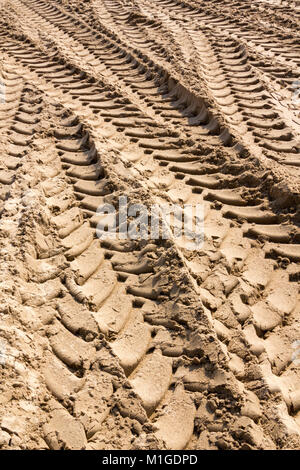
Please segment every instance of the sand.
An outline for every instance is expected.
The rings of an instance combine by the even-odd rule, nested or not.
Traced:
[[[249,450],[254,449],[300,449],[300,334],[299,299],[300,223],[299,200],[300,60],[297,30],[300,16],[299,2],[163,0],[9,0],[0,2],[0,259],[1,263],[0,356],[0,449],[127,449]],[[187,239],[98,239],[96,229],[102,217],[96,210],[104,202],[117,208],[118,197],[126,195],[130,204],[141,203],[147,208],[157,204],[198,204],[204,206],[204,244],[192,250]]]

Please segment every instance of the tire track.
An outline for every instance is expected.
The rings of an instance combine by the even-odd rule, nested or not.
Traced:
[[[90,192],[94,192],[93,182],[98,180],[99,174],[91,160],[98,160],[95,147],[90,148],[84,136],[80,139],[80,126],[76,123],[73,130],[74,118],[66,119],[63,109],[55,109],[56,118],[64,117],[61,128],[54,127],[57,151],[55,157],[50,141],[46,144],[56,165],[56,171],[51,171],[51,166],[44,169],[45,175],[50,174],[51,178],[45,178],[41,185],[46,199],[46,204],[53,214],[51,223],[61,239],[60,246],[55,246],[55,240],[47,239],[38,231],[34,234],[37,259],[26,254],[26,265],[31,274],[30,281],[20,290],[24,306],[39,307],[40,315],[44,316],[51,350],[45,355],[43,373],[45,382],[55,398],[62,402],[63,408],[58,402],[50,403],[50,420],[44,427],[44,436],[51,449],[85,448],[101,427],[112,407],[117,403],[122,416],[130,416],[143,424],[147,419],[146,413],[139,409],[139,399],[133,397],[140,396],[149,416],[164,396],[169,386],[172,372],[172,358],[163,356],[157,346],[144,357],[156,332],[144,323],[141,307],[144,302],[140,299],[134,306],[125,288],[125,273],[120,278],[112,269],[110,260],[94,238],[95,232],[83,217],[73,196],[64,183],[61,170],[57,164],[57,156],[61,152],[61,159],[77,196],[84,195],[83,208],[91,203]],[[188,418],[186,424],[174,439],[177,446],[184,447],[193,431],[194,407],[190,398],[181,388],[175,387],[164,399],[164,410],[157,422],[157,439],[166,439],[166,432],[159,422],[177,424],[179,401],[182,406],[180,413],[185,412]],[[131,260],[130,267],[123,263],[120,272],[145,272]],[[119,337],[106,347],[95,339],[119,333]],[[117,359],[129,377],[129,383],[123,390],[116,392],[113,402],[109,403],[112,394],[127,379],[118,364]],[[91,171],[85,173],[87,179],[82,179],[83,174],[73,180],[76,167],[83,171],[85,162]],[[154,296],[145,292],[145,288],[134,287],[135,295]],[[52,123],[51,114],[46,122],[51,136]],[[125,388],[133,388],[133,392],[127,397]],[[40,149],[44,144],[41,138],[36,144]],[[149,304],[147,310],[155,310]],[[88,148],[84,151],[85,143]],[[96,445],[92,440],[91,446]]]
[[[283,127],[285,132],[270,129],[268,137],[270,140],[265,140],[265,130],[263,133],[259,127],[259,118],[263,115],[260,112],[258,119],[254,121],[252,120],[248,126],[248,134],[244,137],[244,141],[249,148],[249,145],[255,146],[255,142],[259,142],[263,147],[267,149],[267,155],[277,160],[285,161],[282,158],[284,152],[292,152],[293,156],[287,158],[287,164],[297,165],[298,144],[293,137],[291,130],[289,128],[284,129],[284,125],[279,114],[278,128]],[[238,92],[234,92],[238,97],[244,99],[244,104],[240,99],[239,101],[245,108],[246,118],[247,120],[247,112],[252,111],[253,105],[247,111],[247,105],[246,94],[238,93],[241,92],[244,85],[245,90],[249,91],[249,85],[240,84],[238,88]],[[219,133],[219,123],[213,118],[206,127],[209,133]],[[155,106],[160,114],[169,118],[178,114],[173,111],[161,112],[162,109],[168,109],[168,107],[161,108],[156,105]],[[223,109],[228,110],[228,102],[229,96],[227,95],[225,99],[217,98],[218,104],[223,103]],[[226,132],[222,132],[221,136],[223,141],[230,143],[230,138]],[[268,113],[264,111],[263,116],[273,119],[276,114],[273,112]],[[255,125],[259,128],[254,131],[254,135],[250,140],[246,137],[251,133],[252,129]],[[253,99],[261,101],[257,93],[253,93]],[[243,125],[241,123],[239,135],[245,132]],[[266,108],[270,108],[272,103],[267,101],[264,105]],[[240,122],[241,118],[237,113],[235,120]],[[226,89],[224,88],[219,94],[224,95]],[[263,103],[259,102],[257,105],[260,109]],[[203,112],[201,108],[200,117],[200,123]],[[258,87],[254,85],[254,89],[258,89]],[[280,114],[283,116],[284,109]],[[205,134],[204,128],[201,133]],[[284,139],[284,143],[279,141]],[[290,140],[290,144],[285,142]],[[238,64],[237,66],[238,70],[240,68]],[[182,102],[180,98],[178,102]],[[232,125],[232,120],[229,121]],[[278,157],[277,152],[280,152]],[[252,102],[250,98],[249,103]],[[206,116],[205,112],[203,116]],[[274,138],[275,142],[273,143]],[[247,70],[246,66],[245,70]]]
[[[161,67],[155,66],[154,73],[151,72],[150,77],[145,76],[145,64],[141,65],[141,69],[132,74],[128,71],[135,67],[135,63],[138,59],[134,56],[133,65],[128,67],[124,66],[127,60],[123,58],[126,53],[125,50],[121,57],[115,62],[116,57],[113,57],[113,64],[109,61],[104,63],[110,67],[111,72],[116,73],[118,79],[125,81],[125,89],[128,90],[128,85],[133,91],[134,95],[142,99],[152,117],[156,116],[156,120],[161,119],[162,122],[173,124],[173,129],[179,124],[184,126],[188,124],[187,132],[199,140],[203,136],[205,136],[206,141],[218,146],[218,139],[209,139],[209,135],[220,135],[221,142],[228,141],[227,131],[222,129],[214,117],[207,113],[206,104],[201,99],[192,106],[192,111],[190,111],[194,97],[176,82],[168,78],[168,74]],[[152,88],[156,95],[167,94],[167,101],[171,101],[167,93],[176,98],[174,104],[168,102],[163,106],[159,105],[152,97]],[[64,22],[64,26],[74,34],[74,28],[69,24]],[[136,91],[137,78],[141,76],[141,85]],[[188,94],[187,99],[182,100],[180,96]],[[147,81],[153,77],[153,86]],[[147,82],[147,88],[145,92],[143,82]],[[108,59],[112,56],[109,52]],[[122,67],[114,67],[119,64]],[[124,75],[126,75],[126,79],[124,80]],[[147,103],[144,102],[147,97]],[[94,40],[92,38],[89,43]]]
[[[251,170],[251,159],[240,160],[237,154],[228,150],[218,153],[214,147],[194,148],[178,142],[161,127],[139,114],[127,117],[125,105],[103,85],[99,99],[99,85],[69,68],[69,73],[46,55],[30,44],[23,45],[15,36],[11,43],[5,43],[8,52],[33,72],[34,81],[51,96],[62,100],[63,94],[70,107],[83,118],[72,115],[64,123],[58,115],[54,133],[56,149],[72,189],[71,193],[52,178],[43,185],[46,201],[55,216],[51,223],[60,237],[64,255],[70,265],[59,281],[37,276],[37,280],[47,284],[48,300],[53,303],[59,297],[48,333],[52,350],[51,363],[45,377],[48,386],[57,399],[63,403],[67,395],[75,398],[63,408],[54,403],[50,421],[45,429],[48,445],[53,448],[106,446],[96,437],[115,417],[106,407],[95,410],[95,399],[86,407],[86,398],[98,383],[105,383],[99,395],[109,402],[114,393],[121,415],[137,418],[140,402],[144,409],[139,418],[144,427],[138,440],[138,446],[148,445],[152,433],[169,448],[211,446],[217,448],[246,447],[271,448],[274,444],[258,430],[260,425],[268,433],[270,412],[280,417],[278,447],[290,435],[297,433],[297,408],[298,372],[291,360],[291,345],[298,334],[297,324],[298,234],[296,228],[286,217],[269,200],[268,175],[255,176],[243,173],[247,166]],[[206,209],[206,245],[200,253],[191,255],[183,243],[176,255],[189,270],[188,293],[194,300],[192,313],[182,305],[182,312],[173,306],[170,295],[173,278],[169,271],[155,270],[167,259],[166,246],[132,246],[110,243],[101,248],[93,236],[96,221],[95,210],[106,197],[109,201],[120,182],[111,182],[107,175],[114,171],[111,159],[106,160],[106,170],[96,156],[105,145],[141,179],[143,187],[157,199],[181,203],[204,202]],[[216,396],[221,409],[227,408],[231,417],[230,433],[224,430],[221,423],[214,427],[214,409],[207,418],[208,432],[197,417],[201,417],[200,395],[207,390],[204,403]],[[225,373],[215,356],[216,341],[209,348],[207,318],[212,323],[219,339],[229,372]],[[125,387],[126,375],[134,392],[134,413],[130,415],[130,407],[120,405],[118,390]],[[97,148],[95,137],[81,123],[85,115],[96,133],[108,142]],[[204,333],[199,328],[198,295],[204,306]],[[184,412],[188,417],[186,426],[169,438],[169,427],[179,428]],[[45,243],[41,242],[40,259],[51,257]],[[238,398],[238,411],[243,417],[235,419],[231,401]],[[106,338],[98,354],[96,337],[100,332]],[[242,427],[250,425],[253,432],[250,440],[243,435]],[[120,386],[110,383],[112,370],[116,370]],[[122,305],[121,315],[116,318],[114,306],[119,300]],[[70,426],[77,430],[75,442],[68,436]],[[207,357],[195,367],[197,355]],[[58,384],[51,369],[62,377]],[[148,418],[157,427],[147,429]],[[73,191],[79,203],[80,211],[72,198]],[[82,389],[78,379],[86,378]],[[39,75],[52,85],[45,86]],[[276,408],[276,401],[280,395],[282,400]],[[225,161],[227,151],[232,162]],[[115,136],[121,128],[122,138]],[[181,283],[175,278],[175,286]]]
[[[112,347],[113,352],[117,355],[126,374],[129,374],[129,379],[134,389],[141,398],[147,413],[152,414],[154,408],[164,396],[170,382],[171,362],[170,356],[179,354],[170,352],[169,354],[165,351],[166,356],[161,356],[161,352],[155,351],[142,360],[141,359],[144,355],[150,338],[149,329],[141,323],[142,317],[134,315],[134,319],[129,319],[127,325],[128,312],[125,312],[125,327],[118,339],[113,342]],[[99,293],[99,285],[94,293],[93,286],[97,287],[95,280],[99,283],[100,278],[97,274],[98,264],[98,259],[89,271],[90,278],[80,271],[81,263],[80,258],[84,257],[85,259],[82,263],[82,268],[86,270],[86,260],[90,246],[82,253],[82,245],[79,240],[79,251],[80,255],[72,266],[76,273],[79,269],[79,278],[77,275],[77,283],[80,287],[76,286],[68,276],[66,280],[66,285],[73,296],[78,300],[82,301],[87,300],[89,307],[93,309],[99,307],[106,295],[114,295],[110,288],[108,294],[104,284]],[[124,263],[124,254],[122,254],[122,265],[116,264],[118,259],[114,255],[110,258],[113,263],[114,269],[123,273],[132,273],[136,271],[140,273],[148,273],[148,266],[141,271],[139,267],[142,262],[132,262],[132,257],[130,263]],[[188,398],[184,398],[182,390],[171,399],[168,407],[173,411],[171,418],[173,423],[177,423],[177,428],[179,425],[179,417],[175,414],[176,406],[176,399],[186,404],[187,410],[191,409]],[[64,360],[74,367],[74,358],[70,364],[69,354],[65,351],[66,337],[62,336],[54,345],[55,351],[59,358]],[[140,297],[149,298],[156,298],[157,294],[153,288],[138,287],[132,288],[129,283],[130,292]],[[107,324],[106,315],[112,321],[111,314],[107,305],[104,309],[104,318],[98,310],[96,315],[97,318],[101,318],[100,328],[104,333],[107,329]],[[187,440],[185,436],[191,434],[185,427],[177,438],[176,445],[185,446]],[[68,156],[70,151],[77,153],[79,149],[74,146],[74,142],[68,140],[68,145],[64,144],[58,146],[59,149],[63,146]],[[65,242],[68,248],[72,244],[71,252],[66,253],[67,257],[72,259],[77,250],[71,233],[66,238],[72,237],[72,243]],[[170,446],[174,445],[163,432],[159,431],[157,436],[162,437]],[[160,429],[160,424],[167,420],[169,411],[156,423]],[[66,314],[65,308],[70,311],[60,300],[59,312]],[[71,328],[71,324],[74,319],[67,314],[68,324],[68,328]],[[82,188],[83,194],[87,193],[90,194],[90,186]],[[108,305],[116,306],[116,298],[110,304],[109,297],[107,298]],[[69,230],[59,226],[60,230],[64,230],[64,234],[69,232]],[[187,389],[190,389],[189,384],[190,378],[186,378],[187,382]],[[118,288],[117,297],[119,298],[122,292]],[[103,283],[103,267],[101,263],[102,268],[101,273],[101,279]],[[78,193],[78,181],[76,181],[75,188]],[[187,428],[190,428],[191,418],[189,418]],[[111,323],[115,324],[117,320],[115,317]],[[64,216],[63,221],[68,220],[69,217]],[[181,378],[183,371],[181,366],[180,371]],[[67,343],[71,344],[71,338],[69,338]],[[147,311],[151,308],[148,302]],[[186,346],[186,353],[189,352],[188,346]],[[88,435],[91,434],[91,430],[87,430]],[[81,350],[77,344],[76,350]],[[126,305],[125,299],[121,302]],[[80,229],[75,229],[76,234]],[[190,390],[194,390],[194,384]],[[158,376],[160,380],[156,383]],[[64,160],[64,155],[60,157]],[[164,424],[161,424],[162,428],[164,428]],[[79,359],[76,359],[79,365]],[[118,246],[118,250],[122,249]],[[119,331],[114,331],[115,334]],[[153,382],[155,385],[153,389]]]
[[[237,127],[236,132],[247,148],[256,149],[260,155],[265,154],[283,163],[298,166],[299,127],[296,123],[296,114],[292,113],[288,116],[287,108],[289,104],[281,105],[273,92],[271,95],[266,89],[270,82],[264,75],[266,67],[257,74],[255,66],[260,65],[261,61],[252,58],[248,53],[249,43],[245,44],[235,40],[230,32],[224,42],[224,25],[214,21],[210,22],[210,18],[202,13],[203,20],[195,22],[194,15],[188,30],[191,43],[196,49],[200,63],[199,74],[201,78],[208,86],[208,92],[213,98],[227,120],[227,124],[231,130]],[[186,20],[181,17],[180,22],[181,29],[186,30]],[[283,90],[284,94],[289,96],[290,102],[292,98],[292,88],[288,90]],[[178,23],[177,16],[175,20],[169,19],[169,25]],[[276,126],[277,130],[273,130],[273,123],[274,117],[277,121]],[[269,127],[265,123],[265,118],[269,119]],[[267,150],[259,150],[257,144]],[[256,118],[249,119],[249,115]],[[199,27],[201,32],[199,37]],[[260,130],[262,125],[264,130]],[[268,134],[265,129],[269,129]],[[213,44],[211,42],[214,37]]]
[[[15,178],[15,173],[16,169],[22,166],[22,158],[26,152],[26,148],[30,141],[34,132],[35,127],[39,120],[38,116],[40,109],[39,105],[40,101],[40,97],[33,97],[30,86],[25,86],[21,77],[15,72],[15,68],[5,60],[1,71],[1,91],[0,110],[1,148],[2,152],[0,177],[1,209],[4,207],[4,201],[10,196],[9,189]]]

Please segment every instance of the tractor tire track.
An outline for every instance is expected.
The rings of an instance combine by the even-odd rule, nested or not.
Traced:
[[[28,256],[25,263],[32,277],[21,289],[22,304],[39,310],[46,318],[47,354],[40,372],[53,397],[48,404],[49,415],[43,428],[43,437],[51,449],[109,448],[111,441],[116,448],[150,448],[154,440],[156,448],[284,448],[293,442],[296,447],[299,433],[298,414],[299,366],[293,363],[292,345],[298,338],[299,229],[296,210],[297,196],[289,192],[285,195],[275,186],[270,172],[256,160],[231,145],[225,147],[211,138],[211,133],[220,135],[216,118],[210,116],[203,102],[196,108],[184,86],[164,77],[159,67],[149,66],[153,77],[146,107],[143,74],[133,75],[132,82],[142,79],[140,94],[123,84],[123,61],[109,50],[117,44],[109,39],[108,56],[85,52],[96,47],[88,29],[66,43],[77,53],[80,40],[83,44],[81,65],[61,44],[71,36],[71,27],[65,15],[40,2],[23,1],[34,13],[26,13],[26,35],[30,23],[42,26],[46,32],[39,47],[37,40],[22,41],[17,32],[4,30],[3,49],[21,65],[17,77],[25,75],[44,96],[41,125],[23,115],[41,112],[38,94],[28,102],[40,111],[21,107],[12,120],[9,137],[14,146],[21,145],[42,152],[49,146],[54,155],[53,162],[44,160],[44,178],[39,187],[50,215],[47,241],[38,229],[34,234],[36,257]],[[141,197],[146,202],[203,203],[205,210],[205,244],[199,253],[189,252],[186,242],[117,243],[112,240],[100,243],[94,235],[99,219],[95,211],[103,202],[114,201],[124,190],[133,202]],[[95,75],[94,68],[102,64],[119,77],[114,82],[107,73]],[[182,116],[186,112],[198,126],[190,134]],[[157,92],[156,72],[162,76],[160,83],[165,90]],[[35,131],[36,144],[27,139]],[[115,437],[116,429],[123,429],[120,438]],[[14,150],[9,147],[8,158],[13,157]],[[278,420],[275,434],[273,416]],[[46,52],[46,36],[50,41]],[[59,40],[59,30],[65,31]],[[177,430],[170,436],[170,428]]]

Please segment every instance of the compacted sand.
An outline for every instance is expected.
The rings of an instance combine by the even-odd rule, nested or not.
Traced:
[[[0,264],[0,449],[284,449],[300,447],[300,392],[299,239],[300,107],[299,1],[175,0],[4,0],[0,1]],[[120,195],[149,207],[153,204],[204,204],[205,241],[200,249],[190,250],[186,239],[131,240],[97,239],[95,230],[100,217],[96,208],[105,202],[116,206]]]

